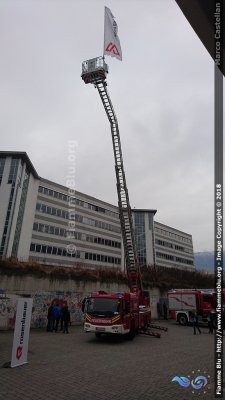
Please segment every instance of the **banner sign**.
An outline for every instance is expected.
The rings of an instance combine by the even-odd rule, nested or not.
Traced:
[[[122,61],[122,54],[120,42],[118,35],[118,27],[113,15],[109,8],[105,7],[105,14],[104,35],[104,50],[103,54],[106,55],[114,57],[121,61]]]
[[[33,299],[29,298],[19,298],[18,300],[16,317],[14,333],[13,346],[12,351],[11,364],[11,368],[27,363],[28,342],[29,340],[30,327],[32,308]]]

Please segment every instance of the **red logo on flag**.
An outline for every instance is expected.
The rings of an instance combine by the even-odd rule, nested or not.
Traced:
[[[116,55],[117,55],[121,56],[120,55],[116,46],[116,45],[111,42],[110,42],[106,48],[105,51],[112,52]]]
[[[16,353],[16,358],[19,360],[22,355],[22,351],[23,347],[19,346],[18,347]]]

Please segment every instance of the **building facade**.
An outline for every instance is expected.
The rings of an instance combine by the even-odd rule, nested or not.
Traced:
[[[119,216],[117,207],[79,192],[71,194],[71,190],[66,187],[39,177],[26,153],[14,152],[0,152],[0,239],[1,243],[0,256],[5,257],[16,257],[22,260],[32,259],[44,262],[72,266],[76,263],[84,263],[90,265],[121,266],[123,254]]]
[[[135,235],[137,252],[138,252],[139,262],[141,266],[143,265],[156,264],[155,249],[154,221],[154,217],[157,211],[156,210],[134,209],[133,208],[132,213],[134,224]]]
[[[119,216],[118,207],[40,177],[34,168],[29,158],[25,152],[0,152],[0,257],[14,257],[25,261],[31,259],[50,264],[69,266],[80,265],[112,267],[113,266],[124,268],[124,255]],[[136,241],[140,264],[157,264],[166,266],[187,267],[194,267],[192,236],[153,221],[157,210],[133,210],[133,215]]]
[[[79,261],[91,265],[121,266],[121,256],[122,252],[121,237],[121,231],[118,211],[117,207],[76,191],[74,195],[69,194],[67,188],[50,181],[40,178],[39,183],[33,227],[32,238],[29,257],[35,259],[39,259],[44,257],[46,261],[53,263],[57,263],[60,256],[60,261],[65,265],[71,265],[71,257],[76,263]]]
[[[194,267],[194,258],[192,236],[188,234],[155,221],[154,222],[154,217],[157,211],[156,210],[134,209],[132,211],[133,216],[136,242],[140,265],[150,265],[154,264],[167,267],[175,267],[193,269]]]
[[[190,270],[194,268],[194,256],[193,247],[192,236],[188,234],[155,221],[154,227],[155,233],[155,244],[156,264],[167,267],[181,267],[186,268]]]

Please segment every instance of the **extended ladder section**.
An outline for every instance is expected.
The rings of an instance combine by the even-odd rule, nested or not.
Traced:
[[[98,58],[86,61],[82,64],[82,74],[81,76],[85,83],[92,83],[97,88],[110,123],[114,154],[117,185],[119,212],[122,234],[124,245],[125,256],[129,287],[132,292],[136,292],[142,289],[141,285],[140,272],[136,247],[135,242],[133,223],[129,198],[124,169],[119,131],[118,123],[115,112],[113,108],[112,103],[107,90],[106,74],[108,73],[108,67],[105,62],[103,57],[98,57]]]

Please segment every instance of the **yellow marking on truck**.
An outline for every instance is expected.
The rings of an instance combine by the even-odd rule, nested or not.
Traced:
[[[120,319],[120,315],[116,316],[112,318],[112,323],[113,323],[119,320]]]
[[[91,318],[89,314],[86,314],[86,319],[90,322],[91,322]]]

